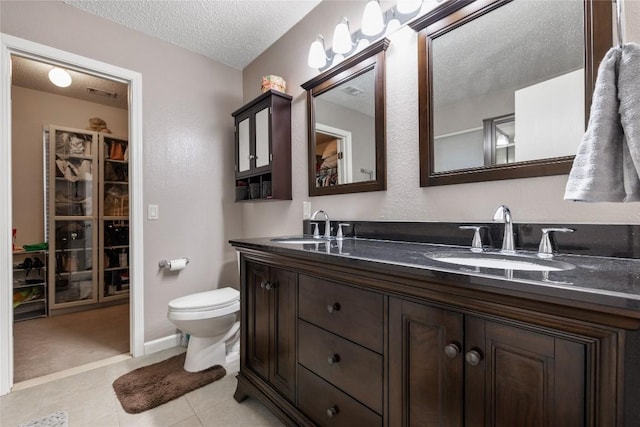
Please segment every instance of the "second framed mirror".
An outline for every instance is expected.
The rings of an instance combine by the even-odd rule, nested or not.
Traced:
[[[385,121],[385,52],[389,44],[388,39],[382,39],[330,69],[303,84],[302,87],[307,91],[309,196],[386,190]]]

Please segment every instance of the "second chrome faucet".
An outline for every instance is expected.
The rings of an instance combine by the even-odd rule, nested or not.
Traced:
[[[513,230],[513,226],[512,217],[511,213],[509,209],[506,205],[500,205],[494,214],[493,221],[500,223],[505,223],[504,228],[502,248],[501,250],[502,252],[511,253],[515,252],[515,242]]]

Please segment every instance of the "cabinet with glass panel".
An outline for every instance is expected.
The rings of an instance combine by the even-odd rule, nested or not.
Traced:
[[[48,171],[47,206],[49,254],[49,291],[50,309],[55,309],[102,302],[111,299],[127,297],[128,289],[128,144],[126,139],[113,137],[102,133],[49,125],[48,132],[47,165]]]

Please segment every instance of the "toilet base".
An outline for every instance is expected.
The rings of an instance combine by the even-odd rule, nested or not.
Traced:
[[[201,371],[215,365],[225,366],[226,362],[226,350],[225,341],[220,339],[220,337],[208,338],[202,338],[191,336],[189,340],[184,367],[187,372],[196,372]]]
[[[239,322],[236,322],[226,334],[213,337],[198,337],[191,335],[189,339],[184,366],[184,369],[189,372],[196,372],[201,371],[215,365],[226,367],[227,363],[227,341],[232,338],[236,338],[240,326]]]

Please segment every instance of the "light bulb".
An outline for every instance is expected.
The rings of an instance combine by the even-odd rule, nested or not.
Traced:
[[[402,14],[406,14],[414,12],[420,8],[422,4],[422,0],[397,0],[396,8],[398,12]]]
[[[379,2],[376,0],[370,0],[366,5],[364,11],[362,21],[362,25],[361,30],[364,35],[371,36],[376,35],[382,32],[384,28],[384,23],[382,11]]]
[[[364,49],[370,45],[369,39],[363,38],[358,41],[355,51],[358,52]]]
[[[401,24],[397,17],[395,17],[389,21],[387,25],[386,33],[385,33],[387,36],[391,34],[400,28]]]
[[[60,68],[56,67],[49,71],[48,76],[51,82],[55,85],[59,87],[68,87],[72,83],[72,79],[68,72]]]
[[[346,54],[352,50],[353,44],[347,18],[345,17],[341,17],[339,22],[336,26],[334,32],[332,45],[332,49],[334,53],[339,54]]]
[[[309,67],[318,69],[324,67],[326,64],[327,59],[324,44],[324,39],[321,35],[317,35],[315,40],[312,43],[309,50],[308,59],[308,63]]]
[[[331,66],[332,67],[337,65],[345,59],[343,55],[341,54],[335,54],[333,58],[333,60]]]

